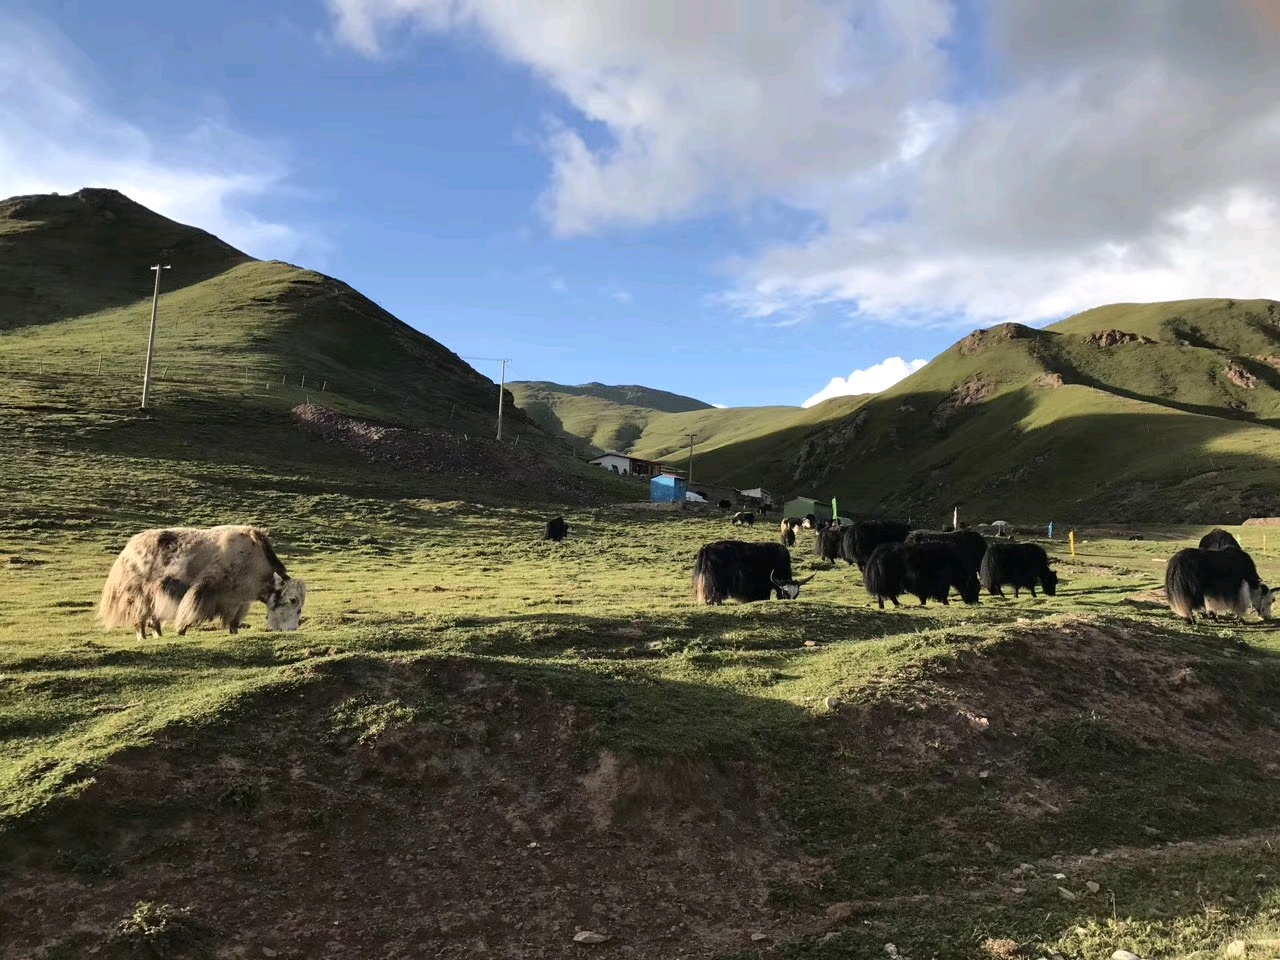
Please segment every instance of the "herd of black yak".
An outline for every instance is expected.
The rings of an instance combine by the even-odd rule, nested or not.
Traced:
[[[965,603],[978,603],[982,588],[993,596],[1004,596],[1003,589],[1010,586],[1016,599],[1024,588],[1035,598],[1037,585],[1047,596],[1056,596],[1058,577],[1045,550],[1038,544],[988,540],[980,533],[967,529],[938,531],[914,530],[908,524],[890,520],[815,523],[813,519],[788,517],[780,522],[778,543],[725,540],[705,545],[698,551],[693,570],[693,589],[696,602],[715,605],[731,599],[742,602],[798,598],[801,587],[817,574],[798,580],[794,577],[788,547],[794,546],[798,529],[814,528],[814,554],[828,562],[842,560],[859,568],[867,591],[882,610],[887,599],[897,608],[901,595],[915,596],[923,607],[930,599],[947,605],[953,589]],[[1269,620],[1276,592],[1260,580],[1254,561],[1229,532],[1217,528],[1204,536],[1197,547],[1179,550],[1167,563],[1165,585],[1168,607],[1191,624],[1199,612],[1213,618],[1224,613],[1243,619],[1250,609]],[[563,517],[549,521],[543,539],[561,541],[569,531]]]

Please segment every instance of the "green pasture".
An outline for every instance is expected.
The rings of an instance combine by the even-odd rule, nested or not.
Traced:
[[[870,948],[886,923],[895,926],[894,942],[910,956],[975,956],[1004,939],[1081,958],[1123,945],[1145,957],[1217,949],[1248,924],[1264,924],[1280,906],[1279,859],[1270,846],[1280,808],[1272,774],[1253,763],[1140,742],[1080,701],[1047,726],[1029,729],[1031,766],[1011,772],[900,766],[861,748],[858,725],[840,726],[847,704],[930,702],[938,677],[972,656],[1017,665],[1070,624],[1087,623],[1128,639],[1137,652],[1176,656],[1233,697],[1250,725],[1273,732],[1280,726],[1280,644],[1270,624],[1184,626],[1146,594],[1159,586],[1164,559],[1207,528],[1143,528],[1140,542],[1077,531],[1076,557],[1062,539],[1050,544],[1064,582],[1059,596],[877,611],[852,569],[815,560],[804,537],[793,551],[798,574],[817,573],[798,601],[696,608],[690,601],[689,568],[700,543],[742,533],[716,518],[597,509],[570,512],[571,537],[559,546],[538,540],[548,510],[408,499],[389,502],[333,493],[278,498],[229,518],[269,523],[289,569],[310,583],[305,623],[297,634],[267,634],[257,608],[253,628],[233,638],[213,628],[141,642],[128,632],[103,633],[93,622],[93,606],[113,555],[138,522],[78,523],[72,510],[59,525],[14,524],[5,529],[0,566],[0,835],[19,845],[27,824],[58,816],[112,756],[159,734],[199,737],[202,727],[253,711],[262,696],[295,690],[326,675],[303,667],[341,662],[358,674],[390,659],[462,664],[538,687],[592,715],[596,744],[651,757],[699,755],[747,760],[776,777],[799,845],[834,864],[823,887],[774,890],[778,902],[804,910],[855,900],[875,923],[846,926],[836,938],[788,945],[787,956],[835,957]],[[1051,780],[1078,798],[1071,810],[1046,820],[1010,818],[991,790],[1002,778]],[[1280,533],[1262,550],[1263,528],[1235,528],[1267,578],[1280,583]],[[427,708],[419,703],[371,704],[377,724]],[[1076,857],[1089,861],[1057,881],[1049,865]],[[867,779],[889,795],[871,803]],[[772,526],[745,535],[769,539]]]

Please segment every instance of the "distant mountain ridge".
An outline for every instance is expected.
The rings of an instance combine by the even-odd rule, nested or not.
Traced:
[[[608,385],[597,382],[578,385],[567,385],[544,381],[516,381],[507,383],[517,402],[534,421],[550,432],[575,442],[582,441],[586,452],[628,449],[643,433],[650,420],[655,416],[715,409],[711,405],[694,398],[638,385]]]

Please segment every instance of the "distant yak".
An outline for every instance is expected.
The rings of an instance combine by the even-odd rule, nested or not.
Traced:
[[[876,599],[880,609],[884,609],[884,600],[889,599],[895,606],[899,606],[898,597],[903,594],[915,595],[923,607],[931,598],[947,606],[951,589],[955,588],[965,603],[978,603],[979,589],[976,574],[967,571],[958,551],[951,544],[935,541],[922,541],[914,543],[883,543],[875,548],[864,567],[864,583],[869,594]]]
[[[743,511],[739,511],[732,516],[730,522],[734,525],[754,525],[755,519],[753,512]]]
[[[1215,528],[1201,538],[1198,546],[1202,550],[1219,550],[1229,548],[1241,549],[1240,545],[1236,538],[1228,532],[1220,528]]]
[[[255,599],[267,605],[267,629],[282,631],[297,631],[306,594],[305,582],[290,577],[276,554],[267,531],[249,526],[227,525],[205,529],[193,528],[149,529],[132,537],[115,560],[103,589],[97,617],[106,629],[133,626],[139,639],[146,639],[149,629],[161,637],[163,622],[172,620],[179,636],[198,623],[219,618],[231,634],[237,633]]]
[[[837,527],[827,525],[817,529],[814,544],[814,554],[825,561],[834,563],[841,552],[841,532]]]
[[[779,525],[779,540],[782,545],[788,547],[794,546],[796,539],[794,529],[788,519],[783,519]]]
[[[1040,584],[1045,595],[1055,596],[1058,581],[1057,574],[1051,569],[1046,551],[1036,544],[1018,543],[993,543],[988,546],[981,563],[980,574],[982,586],[993,596],[1004,596],[1002,587],[1006,585],[1012,586],[1015,599],[1021,589],[1029,589],[1032,596],[1036,596],[1036,583]]]
[[[1260,580],[1253,559],[1241,548],[1228,546],[1220,549],[1188,548],[1178,551],[1169,561],[1166,568],[1165,587],[1170,610],[1189,623],[1194,623],[1195,613],[1205,613],[1210,616],[1227,612],[1243,619],[1251,607],[1264,619],[1270,619],[1275,593]]]
[[[725,540],[702,546],[697,555],[693,571],[693,589],[696,602],[704,604],[719,604],[730,598],[744,603],[767,600],[772,595],[779,599],[796,599],[802,585],[810,581],[814,575],[797,581],[793,576],[789,551],[783,546],[775,543],[751,543],[734,540]]]
[[[548,521],[543,535],[542,540],[558,542],[562,541],[567,535],[569,530],[569,526],[561,515]]]

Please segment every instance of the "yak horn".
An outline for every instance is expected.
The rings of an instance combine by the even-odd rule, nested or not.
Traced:
[[[784,582],[778,580],[775,575],[776,571],[771,570],[770,575],[771,582],[776,586],[781,586]]]
[[[803,585],[807,583],[816,577],[816,573],[801,580],[794,581],[798,586]]]

